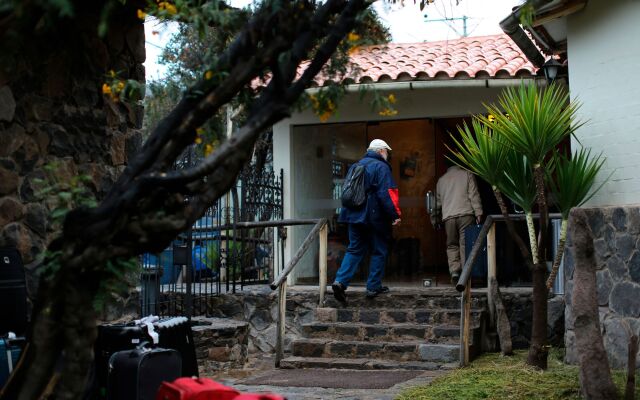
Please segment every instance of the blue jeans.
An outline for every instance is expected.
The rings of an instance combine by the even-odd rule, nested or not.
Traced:
[[[344,258],[336,276],[336,281],[347,287],[357,270],[367,251],[371,251],[368,280],[367,281],[367,290],[378,290],[382,285],[382,280],[384,273],[384,269],[388,253],[389,232],[382,232],[367,224],[348,224],[349,240],[349,244]]]

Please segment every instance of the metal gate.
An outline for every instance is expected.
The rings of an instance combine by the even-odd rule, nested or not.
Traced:
[[[241,172],[231,191],[221,198],[188,230],[179,234],[169,247],[159,254],[144,254],[141,258],[142,269],[141,278],[141,315],[212,315],[209,299],[221,293],[236,291],[244,286],[267,283],[283,268],[285,228],[237,226],[242,223],[283,219],[283,170],[277,174],[266,168],[258,171],[251,164]]]

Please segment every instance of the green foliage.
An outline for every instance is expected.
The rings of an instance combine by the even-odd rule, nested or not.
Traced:
[[[93,304],[94,310],[99,311],[103,310],[105,306],[115,298],[125,296],[129,289],[132,279],[137,279],[140,272],[140,265],[136,256],[128,259],[119,258],[115,258],[107,261],[104,268],[100,270],[101,276],[98,290],[94,297]]]
[[[73,209],[79,207],[94,208],[97,204],[95,196],[90,187],[92,180],[90,176],[86,175],[76,175],[69,178],[64,178],[65,175],[64,166],[56,161],[48,164],[44,165],[45,179],[34,179],[34,183],[37,188],[36,196],[42,201],[46,202],[51,212],[50,217],[53,224],[57,225],[61,224],[68,212]]]
[[[569,103],[569,93],[560,86],[553,84],[543,90],[539,90],[534,82],[527,84],[523,83],[517,88],[507,88],[501,95],[497,104],[484,105],[489,114],[494,116],[495,120],[491,121],[488,116],[477,116],[483,123],[490,126],[508,144],[516,151],[526,156],[534,166],[543,164],[546,157],[552,151],[566,138],[574,132],[582,123],[576,121],[577,103]]]
[[[496,135],[488,124],[484,124],[479,118],[474,118],[470,128],[465,121],[462,127],[458,126],[458,131],[460,139],[453,135],[451,137],[455,145],[453,148],[447,146],[451,155],[450,160],[478,175],[494,187],[498,187],[503,179],[504,165],[506,161],[506,154],[508,150],[503,142],[496,139]]]
[[[175,16],[159,15],[158,5],[154,5],[144,11],[163,19],[179,19],[183,21],[162,54],[160,63],[167,66],[167,76],[159,80],[148,83],[148,94],[144,101],[145,110],[144,131],[148,134],[157,124],[178,102],[189,87],[203,78],[212,84],[226,77],[216,73],[215,62],[218,56],[231,42],[253,12],[251,8],[239,9],[229,8],[221,2],[213,1],[199,5],[197,13],[192,10],[193,1],[175,1],[176,11]],[[355,29],[341,44],[321,73],[326,78],[340,83],[327,84],[312,95],[304,94],[294,107],[298,111],[311,108],[321,121],[325,121],[336,112],[339,103],[346,93],[342,82],[345,77],[357,73],[349,59],[350,53],[365,45],[388,43],[391,38],[390,32],[379,20],[374,10],[368,9],[358,17],[358,23]],[[204,133],[198,142],[197,152],[206,153],[207,145],[215,146],[225,139],[226,114],[220,111],[202,128]],[[229,104],[235,110],[247,109],[256,95],[251,88],[247,88]],[[372,106],[378,111],[384,111],[396,114],[387,97],[374,92]],[[235,121],[241,123],[244,116],[241,112],[237,114]],[[280,58],[286,58],[291,54],[283,53]],[[191,12],[185,12],[190,6]]]
[[[203,261],[208,268],[214,268],[214,266],[221,266],[222,262],[219,249],[222,247],[227,247],[223,252],[225,260],[225,265],[227,269],[227,275],[231,278],[240,278],[242,261],[242,248],[241,244],[230,240],[228,241],[209,241],[206,246],[206,250],[204,253]]]
[[[533,167],[528,158],[510,149],[505,152],[506,156],[504,166],[504,172],[498,186],[501,192],[507,194],[509,198],[527,213],[531,212],[535,203],[536,197],[536,188],[533,173]]]
[[[567,219],[571,208],[580,206],[592,198],[607,180],[606,178],[599,187],[592,191],[591,189],[595,181],[596,177],[603,165],[605,160],[601,154],[591,158],[591,151],[584,148],[581,148],[570,157],[555,153],[552,164],[553,168],[548,168],[546,176],[546,180],[551,190],[554,201],[562,214],[563,219]]]
[[[531,0],[528,0],[521,6],[520,11],[520,23],[524,26],[529,27],[533,24],[533,20],[535,16],[535,9]]]
[[[519,400],[539,399],[558,400],[576,400],[581,399],[579,380],[579,370],[577,366],[565,365],[562,361],[562,351],[558,349],[552,349],[549,359],[549,368],[545,371],[540,371],[525,364],[526,358],[526,351],[521,350],[515,352],[515,356],[509,357],[504,357],[496,353],[483,355],[471,363],[468,367],[452,371],[436,379],[428,385],[410,388],[401,393],[397,400],[466,400],[489,399],[500,400],[504,399]],[[619,390],[619,394],[623,392],[626,371],[614,371],[614,381]],[[640,380],[636,379],[636,399],[640,399]]]

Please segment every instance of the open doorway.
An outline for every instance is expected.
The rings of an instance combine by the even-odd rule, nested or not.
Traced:
[[[402,282],[421,285],[424,278],[435,278],[447,273],[444,231],[437,231],[431,226],[425,206],[425,194],[435,190],[441,158],[442,131],[437,129],[433,120],[427,119],[408,120],[368,123],[350,123],[326,125],[302,126],[294,128],[293,152],[295,156],[295,186],[294,191],[296,210],[302,212],[299,216],[326,215],[332,220],[329,241],[329,281],[333,279],[345,253],[348,242],[347,226],[336,222],[340,208],[339,200],[343,181],[350,166],[362,158],[370,141],[377,138],[385,140],[393,149],[390,161],[393,176],[399,188],[402,217],[401,225],[394,227],[390,247],[390,254],[385,271],[385,282]],[[355,284],[366,281],[368,260],[365,261],[355,279]],[[326,194],[332,198],[330,202],[318,201]],[[324,182],[328,177],[325,170],[330,172],[331,185]],[[331,208],[323,208],[320,204],[332,204]],[[311,274],[308,281],[314,281]],[[330,186],[330,194],[325,191]]]

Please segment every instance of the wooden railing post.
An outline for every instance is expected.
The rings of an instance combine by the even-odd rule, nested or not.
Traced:
[[[487,289],[490,324],[491,327],[495,326],[496,316],[494,300],[490,286],[491,280],[493,278],[497,278],[496,248],[495,234],[496,228],[496,224],[494,222],[488,232],[487,237],[487,263],[488,267],[487,276]]]
[[[328,236],[328,224],[324,224],[320,231],[319,236],[319,307],[323,307],[327,285],[327,260],[328,242],[327,244]]]
[[[279,368],[281,360],[284,358],[284,341],[286,322],[286,290],[287,284],[286,280],[280,284],[278,294],[278,313],[276,347],[276,356],[275,363],[277,368]]]

